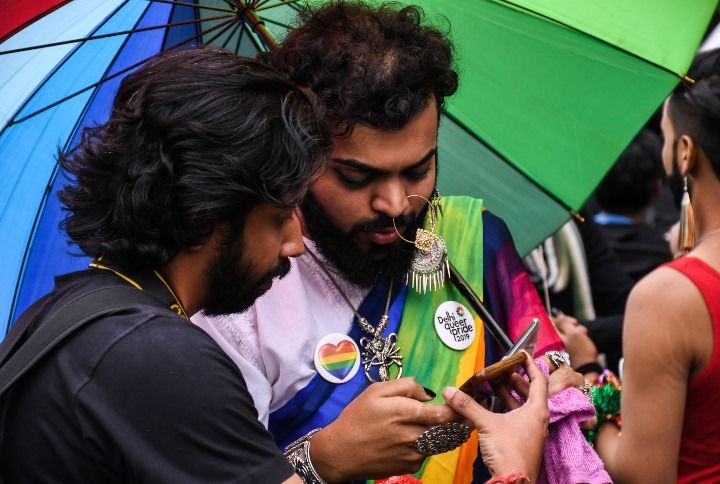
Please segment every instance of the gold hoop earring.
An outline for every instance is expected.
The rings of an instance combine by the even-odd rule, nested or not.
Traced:
[[[410,194],[405,198],[417,197],[423,199],[429,206],[430,225],[428,230],[424,228],[417,228],[415,241],[408,240],[398,231],[394,218],[392,219],[394,228],[400,239],[415,246],[415,251],[405,278],[405,282],[418,292],[423,293],[436,290],[444,285],[445,278],[449,276],[449,264],[447,248],[442,238],[435,233],[436,226],[438,219],[438,214],[441,210],[439,193],[435,190],[431,201],[418,194]]]
[[[693,249],[695,244],[694,214],[689,195],[688,188],[687,176],[683,176],[683,193],[681,201],[680,214],[679,247],[685,253],[686,253]]]

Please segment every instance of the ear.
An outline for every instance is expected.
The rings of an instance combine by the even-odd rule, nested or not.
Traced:
[[[223,234],[226,234],[228,229],[228,223],[220,223],[212,229],[209,235],[203,241],[198,244],[184,248],[188,252],[199,252],[204,250],[208,247],[218,247],[223,239]]]
[[[697,164],[699,153],[699,147],[693,138],[686,134],[680,136],[678,144],[678,151],[677,155],[679,172],[683,176],[689,176]]]
[[[295,214],[299,221],[302,234],[304,236],[309,238],[309,234],[305,223],[301,209],[297,207],[293,210],[295,210]]]

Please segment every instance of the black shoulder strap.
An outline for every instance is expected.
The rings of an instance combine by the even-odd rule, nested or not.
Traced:
[[[162,306],[161,302],[151,295],[131,286],[112,286],[93,290],[77,297],[58,309],[38,328],[26,340],[23,336],[35,318],[33,314],[18,321],[15,330],[0,345],[0,396],[37,362],[64,339],[85,324],[103,315],[142,304]]]

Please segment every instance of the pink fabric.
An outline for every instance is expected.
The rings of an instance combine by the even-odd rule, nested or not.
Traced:
[[[576,388],[572,387],[564,390],[551,397],[548,402],[550,421],[538,483],[542,484],[569,483],[585,483],[598,484],[613,483],[605,470],[604,465],[595,451],[587,442],[580,429],[580,423],[591,418],[596,414],[593,406],[582,392]],[[546,377],[550,374],[543,359],[534,360]]]

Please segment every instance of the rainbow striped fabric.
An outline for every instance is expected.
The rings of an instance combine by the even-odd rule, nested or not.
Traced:
[[[510,339],[516,340],[534,316],[542,320],[536,348],[537,353],[561,348],[561,343],[550,322],[529,277],[525,272],[506,226],[501,220],[482,209],[482,200],[465,197],[446,197],[443,201],[443,216],[437,226],[447,245],[450,259],[476,291],[496,319],[505,326]],[[403,359],[403,376],[412,376],[423,385],[438,392],[445,386],[458,386],[475,372],[499,359],[505,351],[484,331],[482,322],[476,314],[472,314],[476,324],[476,333],[473,343],[465,350],[457,351],[445,346],[436,334],[433,323],[436,308],[445,301],[458,301],[468,309],[472,306],[447,282],[442,289],[422,296],[404,285],[394,290],[389,312],[390,322],[384,334],[396,332]],[[332,384],[317,375],[282,407],[270,414],[269,428],[281,448],[315,428],[331,423],[349,403],[369,385],[364,374],[360,370],[351,380],[339,385]],[[477,456],[477,440],[474,432],[468,443],[451,452],[429,458],[415,476],[426,482],[460,483],[481,482],[487,476],[483,465],[475,466]],[[377,321],[384,310],[387,287],[386,282],[380,282],[371,290],[357,311],[371,321]],[[348,335],[357,342],[364,335],[355,323]]]

